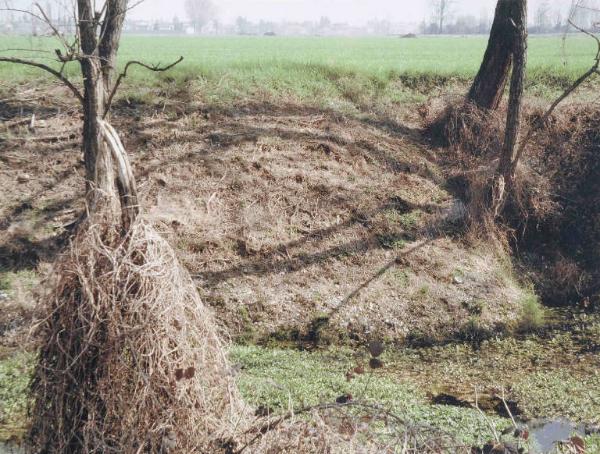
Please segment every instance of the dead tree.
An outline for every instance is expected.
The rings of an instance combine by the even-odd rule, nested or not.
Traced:
[[[498,107],[505,89],[513,60],[514,49],[520,44],[515,42],[516,37],[515,30],[516,24],[520,23],[524,4],[523,0],[498,0],[493,23],[487,48],[481,66],[468,94],[468,100],[480,108],[494,110]]]

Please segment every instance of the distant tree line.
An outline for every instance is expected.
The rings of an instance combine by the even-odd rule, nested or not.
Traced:
[[[427,19],[422,21],[419,27],[420,34],[445,34],[454,35],[487,34],[491,31],[492,20],[487,13],[483,13],[478,17],[472,13],[458,14],[456,10],[457,0],[430,0],[430,14]],[[568,24],[568,17],[563,4],[546,0],[541,0],[530,13],[529,28],[529,34],[554,33],[564,32]],[[600,22],[600,0],[572,0],[573,5],[580,4],[579,8],[573,9],[572,19],[586,29],[592,28]]]
[[[124,33],[166,34],[251,35],[298,35],[313,36],[374,35],[378,36],[403,35],[416,32],[427,35],[443,34],[460,35],[489,34],[493,19],[485,9],[479,14],[458,12],[459,0],[429,0],[429,16],[419,24],[394,22],[384,19],[373,19],[360,26],[335,21],[325,16],[315,21],[281,21],[277,22],[265,20],[253,21],[241,16],[232,23],[225,24],[218,21],[219,11],[215,0],[184,0],[186,17],[180,18],[176,16],[171,19],[149,20],[128,19],[124,25]],[[567,18],[564,2],[541,0],[529,15],[529,33],[560,33],[566,30]],[[0,33],[46,35],[52,30],[44,29],[44,25],[32,20],[31,15],[26,12],[4,11],[0,10]],[[571,0],[573,5],[580,4],[579,8],[574,9],[573,21],[590,30],[600,23],[600,0]],[[52,2],[46,0],[45,9],[53,22],[62,33],[71,34],[75,31],[75,20],[61,8],[52,8]]]

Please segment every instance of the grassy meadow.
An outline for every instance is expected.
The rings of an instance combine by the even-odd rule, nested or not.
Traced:
[[[386,103],[400,102],[417,98],[422,99],[436,88],[465,83],[476,73],[487,43],[487,37],[420,37],[416,39],[402,39],[395,37],[340,38],[304,37],[156,37],[128,36],[123,39],[119,55],[120,63],[135,59],[150,63],[168,63],[183,55],[186,61],[167,74],[155,74],[139,68],[132,68],[128,81],[129,88],[134,87],[138,97],[140,84],[155,85],[157,79],[172,81],[194,81],[205,102],[216,101],[227,102],[246,97],[283,97],[290,100],[363,104],[375,98]],[[594,61],[595,43],[587,37],[571,36],[564,40],[559,36],[531,37],[529,48],[529,88],[542,95],[551,96],[588,69]],[[4,37],[0,38],[0,47],[5,55],[34,56],[51,62],[55,42],[47,38]],[[2,85],[27,81],[34,77],[47,77],[37,69],[0,63],[0,79]],[[77,64],[72,62],[65,71],[76,74]],[[5,49],[28,49],[14,52]]]

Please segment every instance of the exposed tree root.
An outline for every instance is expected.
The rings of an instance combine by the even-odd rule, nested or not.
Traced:
[[[243,414],[242,404],[229,369],[224,347],[211,313],[203,304],[189,275],[179,264],[171,247],[150,227],[138,221],[125,239],[102,224],[91,225],[76,237],[69,250],[56,266],[56,282],[47,298],[48,316],[40,325],[42,345],[32,387],[33,397],[31,440],[35,450],[45,452],[101,452],[105,453],[162,452],[177,448],[175,452],[213,451],[215,441],[228,436]]]

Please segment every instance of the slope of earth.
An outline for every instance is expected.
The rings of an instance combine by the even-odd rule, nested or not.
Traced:
[[[521,339],[493,339],[492,332],[535,321],[535,296],[513,276],[509,259],[491,245],[467,243],[461,230],[464,207],[447,186],[435,152],[419,130],[418,104],[383,112],[341,112],[291,103],[247,102],[234,106],[210,107],[187,92],[175,97],[154,92],[143,104],[121,99],[113,117],[133,161],[147,216],[171,243],[196,279],[204,300],[216,310],[226,333],[240,343],[262,343],[268,347],[234,346],[231,357],[245,398],[252,404],[276,411],[318,402],[329,402],[346,393],[394,407],[398,413],[457,436],[464,443],[480,443],[492,437],[489,420],[501,431],[511,420],[497,416],[497,396],[502,388],[526,418],[563,416],[592,425],[597,424],[598,322],[585,320],[578,324],[582,335],[549,332]],[[84,184],[78,140],[80,123],[75,106],[66,102],[63,90],[24,88],[0,99],[0,308],[0,440],[18,438],[25,429],[26,388],[33,357],[26,346],[37,294],[43,294],[43,277],[68,238],[68,232],[84,208],[81,201]],[[385,340],[384,369],[348,380],[347,373],[368,360],[358,343],[376,338]],[[310,346],[324,343],[351,344],[310,353],[279,349],[282,344]],[[435,344],[458,338],[476,342],[413,349],[389,344]],[[492,404],[487,421],[475,407],[475,389]]]
[[[154,103],[136,106],[122,101],[113,117],[133,161],[147,216],[171,242],[195,277],[204,300],[214,308],[231,337],[245,341],[285,341],[336,342],[377,337],[400,342],[413,339],[443,341],[473,329],[492,330],[514,325],[528,296],[512,276],[509,262],[487,245],[469,245],[459,238],[463,205],[449,193],[435,157],[407,112],[391,117],[346,114],[295,105],[248,104],[222,109],[206,109],[200,104],[185,104],[175,99],[157,98]],[[2,334],[8,334],[31,307],[26,291],[65,241],[65,231],[82,210],[82,164],[77,140],[79,121],[73,106],[60,102],[62,91],[32,90],[0,105],[3,122],[0,139],[0,255],[2,259],[3,303],[16,320],[3,320]],[[30,118],[35,111],[37,120],[31,129]]]

